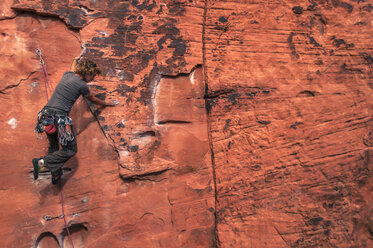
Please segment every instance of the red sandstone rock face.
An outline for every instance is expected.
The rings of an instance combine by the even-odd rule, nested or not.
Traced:
[[[341,1],[269,1],[244,4],[240,1],[212,1],[207,4],[205,57],[206,77],[209,88],[210,104],[209,124],[215,164],[217,191],[217,228],[221,245],[225,247],[286,247],[355,246],[362,247],[371,246],[371,225],[363,217],[371,215],[371,194],[366,192],[372,190],[371,171],[371,146],[364,141],[372,128],[372,80],[371,27],[371,4]]]
[[[78,154],[66,164],[63,179],[65,210],[75,247],[330,247],[367,247],[372,246],[372,127],[372,4],[365,1],[176,1],[147,0],[139,1],[55,1],[2,1],[0,16],[1,60],[0,64],[1,134],[0,198],[1,214],[0,247],[70,247],[62,219],[44,220],[45,215],[58,216],[61,212],[60,188],[50,184],[50,176],[44,173],[39,180],[33,182],[30,159],[46,154],[46,140],[36,140],[33,130],[37,111],[46,103],[43,77],[35,53],[36,48],[42,48],[51,80],[55,86],[64,72],[69,69],[73,57],[81,56],[96,61],[103,70],[103,75],[90,85],[92,93],[103,99],[110,98],[118,99],[120,104],[113,108],[100,109],[80,99],[71,113],[78,142]]]

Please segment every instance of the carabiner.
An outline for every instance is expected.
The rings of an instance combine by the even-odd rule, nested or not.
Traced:
[[[37,49],[36,51],[36,55],[40,57],[41,57],[41,52],[42,54],[41,49]]]
[[[40,58],[40,61],[41,65],[44,65],[44,62],[42,57],[42,53],[41,49],[37,49],[36,51],[36,55]]]
[[[48,215],[44,215],[43,218],[44,220],[49,221],[53,219],[52,216]]]

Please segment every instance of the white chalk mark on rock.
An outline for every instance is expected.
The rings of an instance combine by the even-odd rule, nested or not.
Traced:
[[[10,128],[15,129],[16,128],[18,124],[18,120],[14,118],[11,118],[8,122],[8,124],[12,127]]]

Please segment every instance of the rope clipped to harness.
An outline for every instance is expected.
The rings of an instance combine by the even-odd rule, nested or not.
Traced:
[[[55,132],[55,128],[52,120],[52,122],[46,120],[44,115],[43,115],[42,111],[39,111],[37,119],[37,123],[34,130],[37,136],[37,138],[42,139],[42,135],[41,135],[45,130],[47,133],[51,133]],[[51,94],[53,93],[54,89],[51,82],[50,82],[46,68],[41,49],[37,49],[35,54],[39,57],[40,61],[41,68],[43,72],[45,85],[45,90],[47,102],[49,99],[48,93],[48,89],[50,90]]]
[[[44,109],[38,113],[38,118],[36,126],[35,131],[38,135],[45,131],[53,133],[56,130],[48,129],[48,127],[52,128],[52,124],[55,129],[55,119],[53,115],[49,115]],[[73,140],[74,138],[71,131],[71,127],[72,121],[68,115],[63,118],[59,118],[57,122],[59,131],[62,135],[61,139],[59,133],[59,140],[62,146],[61,140],[66,145],[68,140]],[[48,93],[48,88],[53,94],[54,89],[49,79],[48,75],[42,54],[41,49],[37,49],[36,54],[39,58],[44,77],[46,95],[47,101],[49,100]],[[71,236],[65,216],[64,209],[64,201],[63,196],[62,185],[61,180],[59,180],[60,184],[60,189],[61,202],[62,214],[57,217],[45,216],[43,217],[47,222],[55,218],[63,218],[66,230],[67,231],[69,240],[71,244],[72,248],[74,248],[73,242]]]

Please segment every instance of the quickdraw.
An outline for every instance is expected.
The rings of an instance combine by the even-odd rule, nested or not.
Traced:
[[[67,142],[70,141],[74,140],[74,136],[71,129],[72,121],[72,119],[68,116],[63,117],[65,118],[59,118],[57,122],[58,128],[58,133],[59,143],[63,146],[67,145]]]
[[[57,216],[44,215],[43,218],[45,221],[50,221],[54,219],[60,219],[66,217],[62,214]]]
[[[47,101],[49,100],[48,93],[48,88],[52,93],[54,90],[54,89],[49,79],[48,75],[44,61],[42,54],[41,48],[36,50],[36,55],[38,56],[40,60],[40,64],[43,72],[45,85],[45,89]]]

